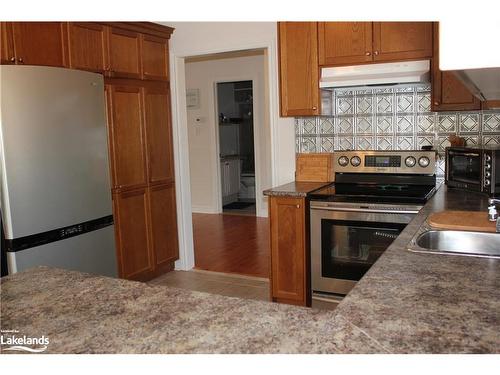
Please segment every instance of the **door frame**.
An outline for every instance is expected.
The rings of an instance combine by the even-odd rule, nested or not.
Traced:
[[[262,212],[262,201],[257,198],[257,192],[261,190],[261,178],[260,157],[260,145],[256,140],[260,134],[260,126],[257,130],[256,123],[256,118],[255,114],[261,110],[257,103],[258,102],[255,98],[256,87],[258,87],[257,78],[254,74],[250,75],[244,75],[226,76],[222,79],[215,78],[214,83],[215,124],[218,124],[218,100],[217,85],[220,83],[228,83],[242,81],[252,81],[253,118],[253,122],[254,158],[255,189],[256,193],[256,217]],[[217,163],[216,170],[216,175],[217,181],[215,190],[217,197],[216,201],[218,206],[216,208],[218,213],[223,213],[222,196],[222,183],[221,179],[222,173],[220,163],[220,141],[219,126],[215,125],[215,132],[216,146],[215,150]]]
[[[278,81],[272,77],[278,77],[277,48],[277,41],[271,38],[267,41],[242,45],[227,46],[223,48],[211,49],[200,49],[188,50],[175,53],[170,51],[170,79],[171,92],[175,174],[175,181],[177,196],[176,204],[177,208],[178,233],[179,243],[179,260],[175,262],[175,270],[191,270],[194,266],[194,249],[189,162],[189,149],[187,123],[186,92],[185,71],[185,57],[196,56],[253,49],[263,49],[266,63],[264,76],[268,101],[266,111],[270,129],[271,185],[276,185],[279,174],[277,162],[279,153],[279,146],[277,142],[279,114]]]

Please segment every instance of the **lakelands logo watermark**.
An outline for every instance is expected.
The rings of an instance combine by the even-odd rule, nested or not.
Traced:
[[[47,348],[49,344],[49,338],[44,335],[37,337],[32,337],[25,335],[19,335],[19,330],[0,330],[0,341],[1,351],[23,351],[33,353],[39,353],[44,352]]]

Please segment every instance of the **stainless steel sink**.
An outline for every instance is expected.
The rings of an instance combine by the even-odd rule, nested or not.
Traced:
[[[489,257],[500,258],[500,233],[490,233],[463,231],[441,230],[428,230],[416,235],[410,243],[409,251],[436,253],[451,254],[470,256]]]

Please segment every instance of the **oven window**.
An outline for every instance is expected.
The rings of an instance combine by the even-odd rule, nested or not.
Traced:
[[[449,156],[450,160],[448,164],[450,169],[449,174],[449,179],[453,181],[475,184],[480,183],[481,163],[481,159],[479,154],[459,155],[461,154],[450,154]]]
[[[404,224],[375,222],[366,222],[322,219],[321,226],[321,259],[322,276],[324,277],[357,281],[364,275],[386,249],[402,231],[406,225]]]

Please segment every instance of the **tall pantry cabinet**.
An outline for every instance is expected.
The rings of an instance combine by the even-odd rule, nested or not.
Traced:
[[[172,269],[174,261],[178,259],[178,242],[169,83],[168,41],[174,29],[168,27],[145,22],[0,22],[1,42],[0,55],[2,64],[17,64],[44,65],[91,71],[103,74],[105,83],[112,194],[116,237],[117,257],[120,277],[137,280],[148,280]]]

